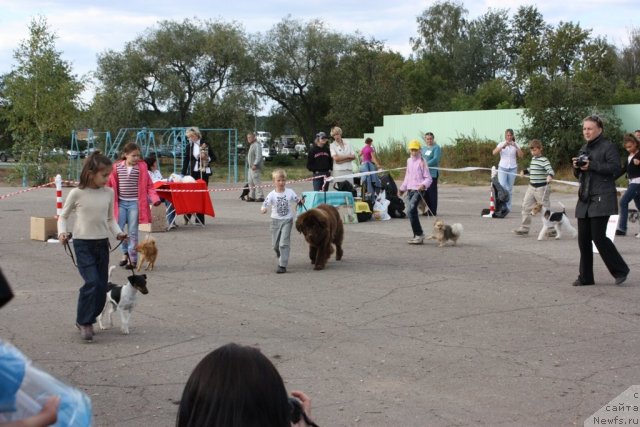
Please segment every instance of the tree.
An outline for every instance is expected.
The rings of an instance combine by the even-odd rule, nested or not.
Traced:
[[[386,51],[382,42],[360,38],[353,43],[350,52],[341,57],[336,75],[336,84],[330,95],[331,109],[328,115],[328,121],[333,125],[339,125],[345,131],[345,136],[358,135],[372,131],[374,126],[381,124],[384,114],[400,114],[405,100],[403,81],[400,77],[405,62],[399,53]]]
[[[182,22],[161,21],[157,29],[150,29],[142,36],[127,44],[123,52],[109,51],[99,57],[97,77],[101,83],[100,95],[118,103],[131,103],[135,98],[135,104],[129,108],[152,111],[158,115],[169,113],[173,116],[173,121],[182,126],[187,124],[195,102],[223,97],[226,90],[239,83],[240,69],[246,68],[247,41],[243,31],[236,25],[218,22],[202,22],[196,19],[186,19]]]
[[[61,59],[61,54],[55,48],[55,34],[51,32],[44,17],[32,19],[29,29],[30,37],[22,42],[13,54],[18,65],[4,78],[4,93],[9,105],[7,115],[15,143],[14,151],[20,153],[21,167],[27,168],[34,173],[37,183],[43,183],[47,178],[47,171],[43,161],[59,137],[68,137],[73,120],[77,112],[77,106],[83,85],[72,73],[70,64]]]
[[[254,78],[255,89],[258,94],[274,101],[277,105],[276,109],[284,110],[294,120],[299,135],[304,136],[307,141],[312,141],[316,132],[329,127],[326,118],[330,108],[329,96],[335,84],[338,60],[349,50],[349,42],[346,37],[328,30],[320,20],[313,20],[304,24],[287,17],[277,24],[263,36],[258,36],[255,41],[252,57],[255,59]]]
[[[466,21],[465,17],[468,12],[461,3],[450,1],[439,1],[427,9],[417,18],[418,26],[418,36],[411,39],[414,51],[424,53],[433,53],[445,55],[450,57],[454,55],[456,46],[466,33]]]
[[[607,122],[607,135],[614,138],[619,132],[619,123],[613,114],[611,106],[614,91],[616,59],[614,48],[601,38],[591,39],[588,30],[583,30],[577,24],[560,22],[557,27],[547,29],[543,37],[543,50],[539,64],[526,80],[526,108],[524,113],[527,120],[523,133],[526,138],[542,138],[548,145],[547,154],[552,161],[558,164],[568,164],[570,158],[575,156],[582,143],[580,123],[588,114],[597,113],[603,116]]]

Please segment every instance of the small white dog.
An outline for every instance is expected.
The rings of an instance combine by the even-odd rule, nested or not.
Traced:
[[[542,217],[543,225],[537,240],[545,240],[547,236],[547,232],[552,228],[554,228],[556,232],[555,239],[560,239],[562,236],[562,231],[568,231],[574,239],[578,235],[577,231],[571,224],[567,215],[563,204],[559,203],[563,209],[561,212],[552,212],[546,209]]]
[[[123,286],[113,284],[111,281],[111,275],[116,266],[111,266],[109,270],[109,280],[106,304],[102,312],[97,319],[100,329],[103,330],[113,326],[112,315],[114,311],[119,311],[121,319],[121,332],[124,334],[129,334],[129,321],[132,311],[136,304],[138,291],[143,294],[148,294],[146,274],[129,276],[127,284]],[[108,320],[108,326],[104,325],[105,316]]]

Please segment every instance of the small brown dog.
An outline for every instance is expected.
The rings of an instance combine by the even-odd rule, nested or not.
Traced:
[[[448,241],[452,241],[455,246],[457,241],[461,236],[463,231],[463,227],[460,223],[456,223],[450,226],[445,224],[443,220],[437,218],[434,223],[433,230],[433,234],[427,239],[430,240],[434,239],[439,241],[439,247],[443,247]]]
[[[145,261],[147,262],[147,266],[144,270],[153,270],[155,262],[157,257],[158,251],[155,240],[149,236],[143,241],[136,246],[136,251],[139,253],[137,265],[137,271],[140,271],[142,266]]]

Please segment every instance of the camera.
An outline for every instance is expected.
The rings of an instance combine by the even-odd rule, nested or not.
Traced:
[[[290,421],[294,424],[298,423],[301,420],[303,413],[302,405],[300,401],[294,397],[289,397],[289,404],[291,411]]]
[[[581,152],[576,159],[575,164],[576,162],[576,167],[580,168],[581,167],[585,166],[590,159],[589,158],[588,154]]]

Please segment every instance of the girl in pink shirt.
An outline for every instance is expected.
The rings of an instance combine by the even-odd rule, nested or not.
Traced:
[[[419,140],[412,140],[409,144],[410,156],[407,161],[406,173],[403,181],[399,189],[399,195],[402,196],[406,191],[409,207],[408,214],[414,237],[407,242],[410,244],[422,244],[425,237],[420,222],[418,212],[418,207],[423,191],[427,189],[431,185],[432,181],[428,166],[421,155],[421,148]]]

